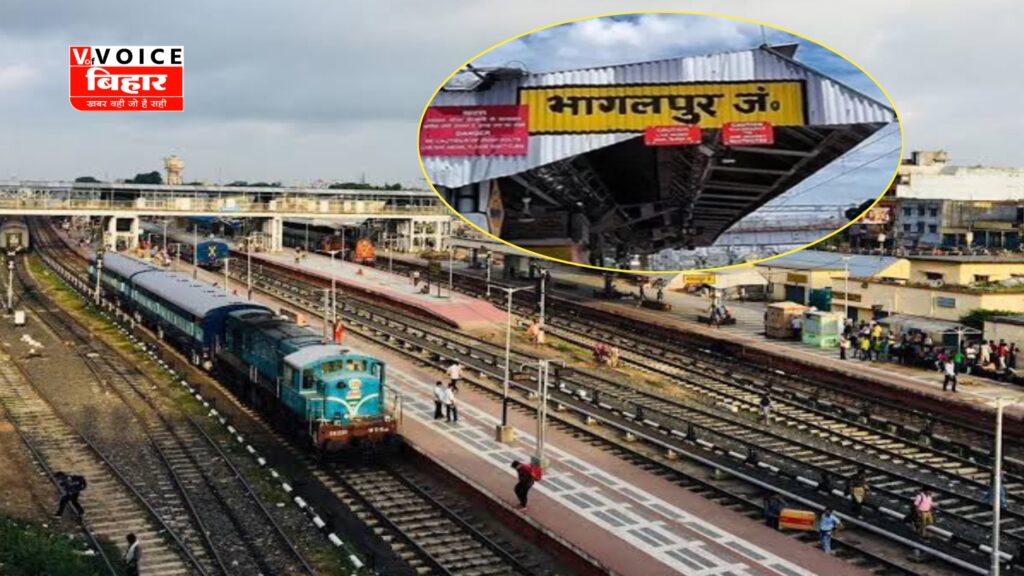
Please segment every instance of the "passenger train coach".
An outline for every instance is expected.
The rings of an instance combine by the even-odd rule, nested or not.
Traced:
[[[376,358],[323,340],[318,333],[297,325],[264,306],[225,293],[215,287],[120,254],[109,253],[89,267],[93,280],[99,268],[103,287],[122,309],[132,314],[207,370],[220,369],[231,373],[243,397],[290,429],[301,430],[317,449],[330,451],[361,443],[374,443],[394,437],[398,426],[388,405],[385,363]]]
[[[0,250],[7,252],[20,252],[28,250],[30,246],[29,231],[28,227],[24,219],[19,217],[6,217],[0,223]]]

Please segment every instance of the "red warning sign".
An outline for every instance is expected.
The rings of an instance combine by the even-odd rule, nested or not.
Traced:
[[[701,141],[701,130],[698,126],[686,125],[664,125],[660,126],[650,126],[645,129],[644,136],[645,145],[650,146],[674,146],[699,144]]]
[[[486,105],[482,106],[437,106],[428,108],[422,121],[419,144],[421,156],[475,156],[498,155],[527,155],[529,135],[527,125],[528,107],[518,105]]]
[[[771,123],[767,122],[734,122],[732,123],[725,123],[722,128],[722,136],[723,144],[733,146],[774,145],[774,129]]]

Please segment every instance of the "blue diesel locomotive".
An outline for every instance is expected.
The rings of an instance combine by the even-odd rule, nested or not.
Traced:
[[[172,229],[167,232],[168,251],[172,257],[176,255],[174,245],[180,252],[180,259],[185,262],[191,263],[208,270],[218,270],[222,268],[225,260],[230,254],[230,245],[225,239],[204,234],[199,235]],[[145,232],[151,236],[154,245],[162,245],[163,228],[157,224],[149,223],[144,223],[142,227]]]
[[[90,266],[90,274],[94,279],[98,267],[108,296],[191,358],[194,363],[207,369],[224,368],[233,374],[245,397],[259,408],[280,419],[285,426],[302,431],[317,449],[330,451],[365,442],[379,442],[395,435],[398,426],[387,405],[385,364],[378,359],[332,343],[325,343],[320,335],[277,315],[267,307],[226,294],[221,290],[178,273],[169,272],[120,254],[107,253],[99,264]]]

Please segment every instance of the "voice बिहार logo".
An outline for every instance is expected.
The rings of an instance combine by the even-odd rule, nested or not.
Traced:
[[[69,97],[73,108],[82,111],[134,112],[153,111],[182,111],[183,107],[184,48],[180,46],[70,46],[69,51]]]

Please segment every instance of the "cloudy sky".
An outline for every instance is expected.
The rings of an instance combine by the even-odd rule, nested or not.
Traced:
[[[890,93],[904,121],[908,149],[944,147],[957,162],[1024,166],[1024,148],[1018,145],[1024,117],[1013,108],[1024,83],[1015,63],[1024,42],[1016,28],[1024,9],[1012,0],[974,1],[968,11],[958,2],[868,0],[842,4],[794,1],[635,2],[594,0],[379,2],[181,0],[172,5],[146,2],[4,0],[0,14],[0,178],[55,179],[85,175],[116,178],[161,168],[161,157],[177,152],[186,159],[186,179],[306,182],[316,179],[358,179],[423,184],[415,150],[418,115],[441,81],[461,63],[498,42],[531,29],[571,18],[618,11],[669,9],[705,10],[763,20],[821,41],[865,66]],[[177,114],[93,114],[74,111],[67,100],[67,45],[136,44],[184,45],[186,50],[186,112]],[[534,47],[549,52],[551,64],[599,54],[621,62],[620,53],[669,55],[666,46],[683,46],[673,31],[636,27],[645,19],[633,19],[634,27],[578,29],[576,46],[558,50],[537,39]],[[687,43],[744,48],[750,41],[749,29],[726,23],[687,36]]]

